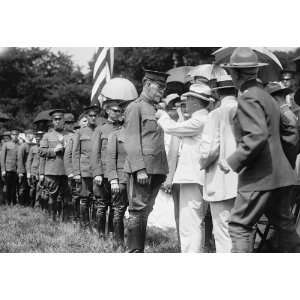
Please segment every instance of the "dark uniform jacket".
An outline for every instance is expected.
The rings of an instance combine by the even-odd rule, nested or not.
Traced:
[[[95,129],[90,128],[92,127],[86,126],[88,127],[81,128],[76,132],[74,136],[74,140],[72,157],[73,175],[79,175],[82,177],[93,177],[90,161],[92,149],[92,145],[95,141],[94,136]]]
[[[106,178],[108,178],[108,174],[106,166],[107,157],[107,148],[108,138],[110,134],[120,129],[120,123],[118,122],[113,123],[112,121],[108,120],[107,120],[105,124],[101,126],[97,126],[96,130],[95,131],[94,140],[92,148],[91,164],[94,178],[95,177],[100,175]]]
[[[164,136],[162,128],[158,126],[155,116],[155,110],[153,105],[149,103],[141,96],[139,98],[128,106],[125,112],[125,122],[124,126],[125,130],[125,149],[127,154],[127,158],[125,163],[124,170],[128,173],[134,173],[145,168],[148,174],[168,174],[168,166],[164,143]]]
[[[11,141],[7,141],[9,142],[4,143],[1,153],[1,169],[2,171],[11,172],[9,171],[16,172],[17,170],[17,162],[18,150],[19,146],[18,144]]]
[[[32,146],[33,145],[28,143],[24,143],[20,145],[18,151],[18,155],[17,172],[19,174],[24,174],[27,172],[26,167],[26,163],[27,159],[30,149]]]
[[[74,143],[75,133],[73,132],[69,132],[65,137],[65,147],[64,158],[64,162],[66,174],[67,175],[75,174],[73,172],[72,157],[73,147]]]
[[[124,172],[124,166],[126,158],[126,154],[124,146],[125,137],[124,134],[124,128],[114,132],[109,136],[107,148],[107,160],[106,164],[107,172],[107,177],[109,181],[117,178],[119,183],[126,184],[128,178],[128,174]]]
[[[64,132],[58,132],[54,129],[46,133],[45,133],[40,143],[40,147],[39,151],[40,157],[40,162],[39,171],[40,175],[53,175],[60,176],[65,175],[64,160],[63,161],[64,154],[64,150],[57,153],[54,152],[54,148],[59,144],[64,145]]]
[[[282,187],[291,185],[295,183],[295,174],[282,148],[281,139],[285,139],[284,135],[280,136],[280,110],[278,105],[272,97],[258,85],[256,81],[250,81],[245,83],[241,90],[242,93],[238,99],[238,107],[236,116],[234,122],[235,135],[237,140],[237,149],[227,160],[230,166],[234,171],[239,173],[238,185],[239,191],[260,191],[271,190]],[[297,134],[293,138],[298,139]]]
[[[27,173],[29,173],[33,176],[39,176],[39,166],[40,160],[39,151],[39,147],[38,145],[34,145],[30,148],[26,163],[26,167]]]

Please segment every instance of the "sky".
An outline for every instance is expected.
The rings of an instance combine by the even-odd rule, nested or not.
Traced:
[[[91,59],[97,49],[97,47],[52,47],[51,50],[55,52],[56,52],[60,51],[71,55],[74,62],[76,64],[82,67],[82,72],[87,72],[88,70],[88,63]],[[295,49],[296,48],[290,47],[272,47],[271,50],[278,50],[287,51]]]

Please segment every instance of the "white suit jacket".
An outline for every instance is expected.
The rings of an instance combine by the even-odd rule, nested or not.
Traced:
[[[228,199],[235,198],[237,194],[238,174],[232,171],[226,174],[219,168],[218,163],[221,159],[225,159],[236,151],[236,141],[234,135],[232,121],[237,109],[237,102],[235,97],[231,96],[227,96],[221,100],[221,106],[209,113],[208,120],[204,129],[200,149],[200,165],[205,169],[204,178],[203,196],[206,201],[222,201]]]
[[[177,166],[172,183],[175,184],[190,183],[194,183],[198,184],[203,185],[204,181],[204,171],[201,171],[200,160],[200,154],[199,149],[201,141],[202,133],[205,124],[207,120],[208,112],[206,109],[202,109],[193,113],[190,119],[179,123],[174,121],[169,117],[167,113],[164,113],[158,121],[158,123],[163,129],[165,133],[182,138],[180,154]]]

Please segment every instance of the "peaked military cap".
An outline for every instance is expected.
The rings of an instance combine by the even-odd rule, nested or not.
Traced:
[[[284,69],[281,73],[281,78],[282,80],[286,80],[293,79],[295,76],[295,71],[286,69],[285,71]]]
[[[62,109],[53,109],[49,114],[52,118],[54,114],[63,114],[66,112]]]
[[[164,72],[157,71],[146,69],[144,69],[145,74],[144,78],[152,81],[157,82],[160,84],[166,84],[166,79],[170,75]]]
[[[99,106],[97,105],[92,105],[90,106],[89,106],[85,108],[84,107],[84,112],[87,113],[90,111],[94,111],[99,112]]]

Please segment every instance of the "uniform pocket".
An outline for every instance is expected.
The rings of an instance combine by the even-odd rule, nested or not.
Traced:
[[[158,125],[155,116],[151,115],[143,115],[142,117],[143,129],[147,132],[153,132],[157,131],[158,127]]]

